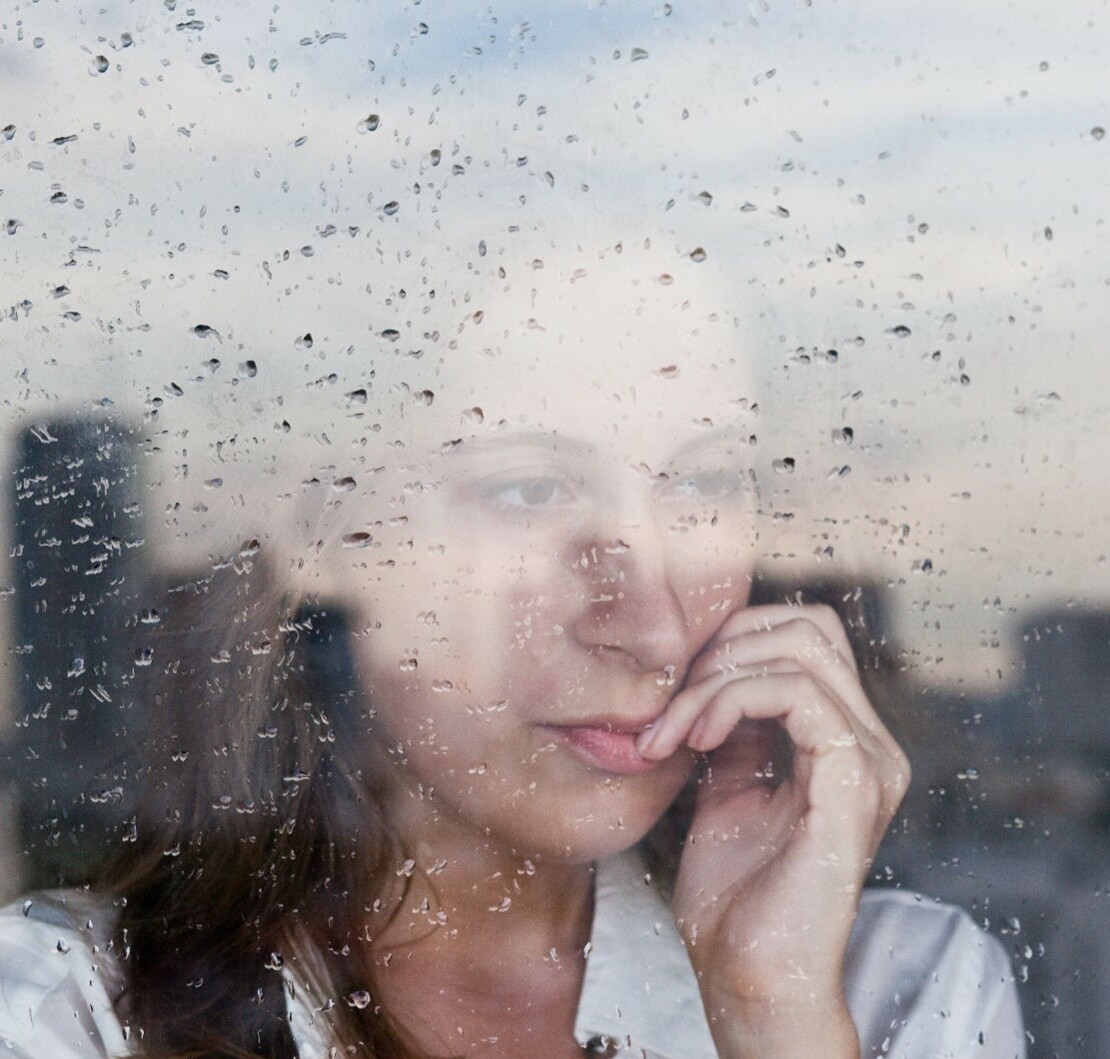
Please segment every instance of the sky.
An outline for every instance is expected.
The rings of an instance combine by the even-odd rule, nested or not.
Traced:
[[[179,560],[222,554],[242,528],[241,487],[261,488],[251,459],[228,465],[229,438],[252,432],[257,456],[289,415],[282,402],[363,373],[372,338],[362,314],[375,266],[434,216],[435,195],[484,196],[510,224],[520,200],[623,215],[693,233],[736,273],[748,305],[766,306],[774,338],[760,352],[775,419],[766,425],[768,455],[796,457],[798,473],[783,489],[821,511],[780,541],[781,561],[807,575],[859,568],[888,585],[906,660],[929,680],[999,688],[1013,676],[1015,631],[1032,607],[1107,605],[1110,485],[1106,470],[1107,208],[1110,15],[1106,2],[775,2],[321,3],[47,2],[8,4],[0,21],[0,445],[62,408],[94,409],[138,425],[153,477],[148,513],[161,550]],[[316,445],[323,427],[292,420],[294,437]],[[849,425],[851,447],[832,439]]]

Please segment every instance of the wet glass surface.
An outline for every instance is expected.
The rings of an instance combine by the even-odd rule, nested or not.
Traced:
[[[1032,1055],[1099,1055],[1108,1047],[1107,916],[1110,605],[1102,337],[1107,330],[1105,8],[1092,0],[1060,7],[921,4],[822,10],[805,4],[555,4],[443,11],[415,2],[385,12],[352,2],[234,10],[167,2],[83,9],[22,2],[0,17],[0,442],[7,471],[0,509],[4,799],[2,895],[86,879],[133,834],[152,775],[158,812],[175,811],[178,775],[235,733],[187,730],[183,640],[209,643],[204,586],[263,570],[307,599],[298,620],[309,660],[333,686],[353,688],[373,670],[378,695],[422,690],[386,735],[430,784],[440,743],[467,745],[457,709],[495,731],[501,690],[576,664],[537,644],[564,622],[566,578],[542,564],[585,526],[612,518],[601,553],[580,552],[606,591],[619,591],[624,555],[652,525],[693,587],[753,576],[758,599],[825,601],[860,625],[880,710],[913,759],[915,781],[874,864],[871,881],[954,900],[1003,940],[1019,978]],[[369,723],[354,692],[306,722],[325,745]],[[559,774],[520,775],[475,750],[471,786],[488,774],[555,792]],[[582,756],[625,768],[629,747],[571,733]],[[211,792],[231,815],[264,811],[231,785]],[[260,659],[282,643],[240,643]],[[511,650],[483,654],[492,629]],[[292,761],[281,778],[287,789],[304,782]],[[590,377],[595,403],[567,382]],[[213,673],[230,660],[212,640]]]

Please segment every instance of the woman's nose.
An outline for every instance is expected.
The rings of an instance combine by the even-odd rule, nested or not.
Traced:
[[[670,570],[664,533],[653,519],[612,522],[579,543],[574,557],[586,595],[572,631],[580,643],[589,647],[615,650],[623,660],[646,672],[685,668],[690,632],[685,611]]]

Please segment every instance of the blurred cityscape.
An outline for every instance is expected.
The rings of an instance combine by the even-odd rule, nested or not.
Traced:
[[[1101,971],[1110,961],[1110,732],[1105,716],[1110,700],[1110,610],[1052,609],[1026,615],[1020,625],[1020,665],[1015,679],[992,695],[961,694],[902,669],[896,644],[887,642],[889,605],[883,583],[833,580],[807,588],[807,597],[836,606],[869,644],[877,699],[914,761],[914,785],[874,865],[874,885],[904,887],[960,904],[1006,944],[1019,982],[1033,1057],[1110,1055],[1110,987]],[[11,558],[0,583],[8,586],[8,696],[0,752],[9,834],[0,834],[0,876],[6,900],[24,888],[75,884],[93,876],[106,855],[129,837],[144,735],[158,723],[138,689],[153,660],[149,639],[170,572],[158,568],[155,548],[145,546],[139,449],[125,428],[111,421],[75,418],[36,425],[22,433],[8,478]]]

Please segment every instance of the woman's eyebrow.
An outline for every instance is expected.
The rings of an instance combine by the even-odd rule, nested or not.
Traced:
[[[679,462],[704,449],[723,442],[733,441],[744,447],[749,446],[752,435],[750,420],[737,420],[726,424],[710,428],[678,445],[671,454],[669,462]]]
[[[578,458],[592,457],[598,452],[595,446],[583,440],[546,431],[517,431],[511,433],[490,435],[463,439],[451,444],[446,451],[451,457],[471,453],[475,454],[498,453],[515,449],[538,449],[550,452],[558,452]]]

